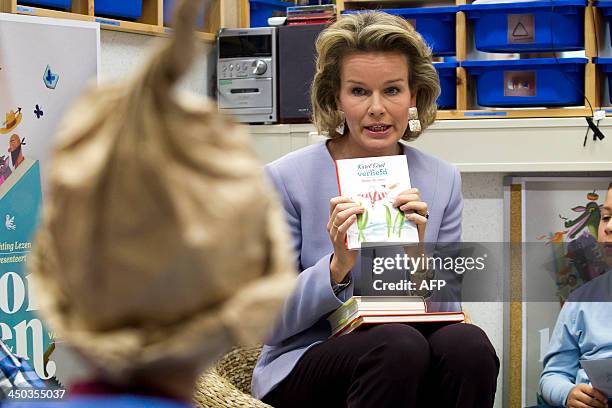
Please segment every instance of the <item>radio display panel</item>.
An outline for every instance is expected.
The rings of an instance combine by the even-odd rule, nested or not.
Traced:
[[[272,35],[244,35],[242,36],[223,36],[219,37],[219,58],[242,58],[265,57],[272,57]]]

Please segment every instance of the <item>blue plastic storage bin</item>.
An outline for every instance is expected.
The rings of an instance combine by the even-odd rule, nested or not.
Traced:
[[[411,8],[387,9],[375,10],[401,16],[409,21],[422,36],[432,49],[435,56],[448,56],[455,55],[456,51],[456,14],[459,7],[432,7],[428,8]],[[351,14],[355,13],[366,12],[366,10],[351,10],[342,12],[345,14]]]
[[[164,26],[170,26],[171,24],[176,0],[163,0],[163,16]],[[204,8],[201,6],[201,10],[196,20],[196,26],[200,29],[205,29]]]
[[[275,0],[249,0],[250,12],[250,27],[268,27],[268,18],[271,17],[274,11],[286,12],[287,7],[295,6],[295,3],[284,2]]]
[[[608,22],[610,29],[611,39],[612,37],[612,1],[597,1],[595,4],[596,7],[601,10],[602,13]]]
[[[462,62],[461,66],[466,68],[467,72],[476,79],[477,103],[482,106],[499,107],[563,106],[584,105],[584,77],[586,58],[542,58],[538,59],[489,61],[470,61]]]
[[[612,58],[593,58],[593,62],[598,65],[603,72],[607,74],[608,84],[608,90],[610,102],[612,103]]]
[[[456,109],[456,69],[459,63],[453,62],[447,62],[435,63],[434,61],[434,66],[437,70],[440,82],[441,93],[437,100],[438,107],[442,109]]]
[[[584,49],[584,12],[587,1],[573,0],[555,0],[553,1],[540,1],[511,3],[464,5],[459,7],[473,24],[474,28],[475,47],[480,51],[509,53],[520,52],[543,52],[579,50]]]
[[[66,10],[71,8],[71,0],[30,0],[28,1],[19,1],[19,5],[41,6],[57,8],[64,9]]]
[[[94,14],[103,16],[114,17],[137,20],[142,16],[142,0],[95,0],[94,5]]]

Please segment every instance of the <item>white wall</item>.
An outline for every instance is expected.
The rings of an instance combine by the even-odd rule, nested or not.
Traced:
[[[101,30],[101,72],[99,77],[102,82],[110,80],[122,79],[143,65],[154,46],[169,40],[165,38],[106,30]],[[210,95],[210,86],[214,72],[215,57],[213,44],[198,42],[198,57],[195,62],[190,73],[182,83],[182,88],[204,95]]]
[[[462,241],[467,242],[504,242],[504,206],[503,183],[504,173],[462,173],[462,189],[464,200],[464,207],[462,227]],[[504,310],[502,302],[494,303],[464,303],[463,306],[469,313],[474,323],[483,329],[487,334],[496,351],[501,363],[495,404],[496,408],[502,407],[503,395],[504,390],[502,386],[503,382],[503,332]]]

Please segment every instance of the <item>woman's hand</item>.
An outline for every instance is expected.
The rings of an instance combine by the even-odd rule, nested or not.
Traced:
[[[420,242],[424,242],[426,225],[428,218],[428,205],[420,200],[420,194],[418,189],[413,188],[401,192],[395,199],[393,205],[406,214],[406,219],[412,221],[416,224]]]
[[[608,408],[607,397],[600,391],[587,384],[578,384],[572,389],[568,395],[566,406],[569,408]]]
[[[356,261],[357,251],[346,249],[346,235],[349,228],[357,219],[357,215],[365,212],[362,206],[345,197],[339,196],[330,199],[330,216],[327,225],[327,230],[334,249],[330,265],[331,278],[334,282],[338,283],[342,282],[353,267]]]

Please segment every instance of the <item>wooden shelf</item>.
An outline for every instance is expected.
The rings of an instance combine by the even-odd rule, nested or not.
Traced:
[[[604,99],[606,82],[605,77],[590,59],[606,51],[611,46],[606,41],[607,26],[599,10],[593,6],[593,1],[589,0],[588,5],[585,9],[585,21],[584,44],[585,54],[589,61],[585,68],[584,88],[585,106],[554,108],[537,107],[533,108],[490,108],[477,106],[475,99],[475,82],[468,74],[465,68],[457,68],[457,97],[456,110],[440,110],[437,116],[438,120],[497,118],[563,118],[592,116],[592,111],[588,103],[593,106],[593,110],[604,109],[608,116],[612,116],[612,107]],[[435,6],[443,6],[471,4],[473,0],[443,0],[434,2],[423,0],[416,0],[409,3],[396,0],[338,0],[336,3],[339,15],[343,10],[360,9],[369,9]],[[458,62],[476,58],[482,53],[476,51],[473,44],[473,36],[470,25],[464,12],[458,11],[456,21],[456,58]]]
[[[216,40],[216,35],[217,34],[198,31],[197,30],[196,35],[202,41],[214,43]],[[172,33],[173,29],[169,27],[164,27],[163,30],[162,36],[170,36]]]
[[[436,119],[441,120],[480,119],[486,118],[489,119],[515,118],[539,118],[582,117],[591,116],[591,109],[582,107],[577,107],[573,108],[516,108],[511,109],[507,108],[485,109],[463,110],[439,110]],[[612,115],[612,107],[609,114]]]
[[[100,23],[100,27],[104,29],[150,35],[160,35],[165,34],[164,27],[159,25],[155,25],[116,19],[104,17],[93,17],[93,21]]]
[[[92,16],[65,11],[61,11],[30,6],[22,5],[17,4],[12,12],[18,14],[30,15],[35,16],[67,19],[85,21],[93,21],[94,17]]]
[[[214,43],[216,40],[216,34],[212,33],[201,32],[197,32],[196,35],[202,40],[207,42]]]
[[[73,5],[70,11],[65,11],[19,4],[17,0],[0,0],[0,12],[4,12],[44,17],[58,18],[94,22],[98,22],[103,29],[148,35],[167,36],[172,32],[171,28],[164,26],[163,7],[163,0],[144,0],[142,17],[137,21],[133,21],[103,16],[94,15],[94,0],[72,0]],[[241,0],[206,0],[204,3],[206,8],[204,30],[197,32],[197,37],[202,41],[214,43],[216,39],[216,33],[222,27],[241,27],[244,11],[240,6]]]

